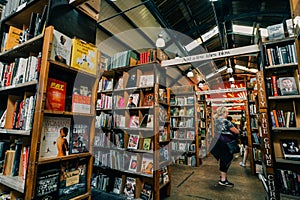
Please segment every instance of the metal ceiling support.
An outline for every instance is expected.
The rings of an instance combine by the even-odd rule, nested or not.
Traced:
[[[214,4],[214,1],[211,1],[211,5],[213,9],[214,16],[216,23],[217,26],[219,31],[219,37],[222,48],[223,49],[225,49],[224,43],[222,35],[222,31],[223,32],[220,26],[217,15]]]
[[[186,0],[181,0],[183,1],[186,8],[190,17],[192,20],[198,35],[201,36],[201,35],[198,25],[197,21],[194,16]]]
[[[275,12],[265,11],[257,11],[259,12],[254,12],[244,13],[240,14],[232,15],[225,16],[224,20],[227,21],[237,20],[239,19],[255,17],[261,16],[262,17],[285,17],[290,18],[290,14],[285,11],[279,12],[280,11]]]
[[[120,12],[107,18],[102,20],[98,22],[99,24],[103,22],[107,21],[113,18],[123,14],[136,8],[143,5],[149,1],[151,0],[143,0],[143,2],[134,6],[130,8]],[[112,3],[110,0],[106,0],[107,3],[110,4]]]
[[[141,30],[131,19],[126,16],[124,11],[123,11],[110,0],[106,0],[106,1],[119,15],[117,16],[121,15],[135,30],[136,28],[138,33],[139,32],[145,39],[146,40],[151,44],[154,46],[155,46],[155,42],[152,41],[151,38],[150,38],[142,31]],[[137,8],[137,6],[135,6],[129,9],[127,9],[127,12],[135,8]],[[138,7],[142,5],[144,5],[144,3],[142,4],[138,4]],[[145,4],[147,2],[146,0]],[[114,17],[116,17],[115,14]],[[100,23],[101,22],[97,23],[100,24]],[[103,20],[102,21],[103,23]]]

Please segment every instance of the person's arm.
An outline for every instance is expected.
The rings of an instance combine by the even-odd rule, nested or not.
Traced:
[[[237,134],[239,134],[239,130],[235,127],[233,125],[230,129],[231,132]]]

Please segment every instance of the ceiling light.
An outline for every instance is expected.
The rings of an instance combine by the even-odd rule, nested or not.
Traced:
[[[233,83],[231,83],[230,88],[235,88],[235,84]]]
[[[229,79],[229,82],[234,82],[235,81],[234,77],[231,76]]]
[[[192,71],[191,70],[187,73],[187,77],[193,77],[194,75]]]
[[[177,52],[174,59],[179,59],[180,57],[178,53]]]
[[[198,85],[201,89],[204,85],[201,81]]]
[[[231,67],[227,68],[227,71],[225,72],[232,74],[233,73],[233,69]]]
[[[256,69],[252,68],[248,68],[244,66],[239,65],[235,65],[235,68],[241,70],[252,73],[256,73],[259,71]]]
[[[217,2],[219,0],[208,0],[212,2]]]
[[[163,38],[163,35],[160,33],[158,36],[158,37],[156,41],[156,47],[159,48],[165,47],[165,42]]]

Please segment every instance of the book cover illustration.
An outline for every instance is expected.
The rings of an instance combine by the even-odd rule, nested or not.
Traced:
[[[58,111],[65,111],[65,106],[67,83],[63,81],[52,78],[48,78],[47,91],[46,97],[47,95],[46,102],[46,108],[47,110]]]
[[[60,182],[59,185],[59,199],[66,200],[67,200],[85,193],[86,192],[87,180],[86,178],[87,174],[87,170],[86,166],[87,160],[83,159],[78,161],[79,160],[66,161],[61,164]]]
[[[131,149],[137,149],[138,147],[139,139],[139,135],[135,135],[131,134],[129,137],[128,143],[128,147],[126,148]]]
[[[91,109],[91,90],[86,86],[81,85],[77,88],[73,87],[72,104],[72,112],[86,113],[90,113]]]
[[[295,79],[294,77],[281,77],[279,78],[278,79],[278,84],[280,91],[281,95],[295,95],[299,94],[297,88],[296,84]]]
[[[131,73],[129,76],[127,84],[127,88],[136,87],[137,81],[137,75],[132,72]]]
[[[151,156],[145,155],[144,154],[142,161],[141,172],[145,174],[153,174],[153,169],[154,165],[153,162],[153,158]]]
[[[150,150],[151,148],[151,138],[144,138],[143,141],[143,150]]]
[[[96,46],[90,43],[88,43],[80,39],[76,38],[75,38],[73,39],[72,40],[72,45],[71,62],[71,66],[74,68],[90,73],[95,75],[97,70],[98,51]]]
[[[136,179],[132,177],[126,177],[126,181],[124,189],[124,192],[125,196],[132,198],[135,198],[136,183]]]
[[[133,115],[131,116],[130,117],[129,126],[127,127],[132,128],[138,128],[139,126],[139,117],[137,115]]]
[[[70,153],[77,153],[88,152],[89,146],[89,136],[88,125],[86,124],[74,124],[70,135],[71,140],[70,145]]]
[[[152,198],[152,185],[145,183],[144,184],[142,190],[140,194],[140,199],[145,200],[151,200]]]
[[[137,156],[135,155],[131,155],[130,161],[129,165],[128,170],[136,172],[137,170]]]
[[[67,154],[69,152],[67,152],[69,147],[68,142],[69,144],[69,135],[68,131],[70,130],[71,124],[71,118],[45,116],[44,119],[43,123],[41,139],[40,152],[40,157],[43,158],[54,157],[62,155],[59,151],[60,149],[63,153]],[[64,129],[68,129],[67,134],[63,134],[60,132]],[[61,133],[63,136],[65,137],[61,137]]]
[[[39,199],[57,199],[58,197],[59,181],[59,177],[60,173],[59,169],[50,169],[46,170],[42,170],[41,172],[39,172],[37,176],[36,187],[35,192],[36,190],[36,197]]]
[[[54,30],[53,34],[53,38],[51,52],[50,59],[60,62],[65,64],[70,65],[71,52],[72,44],[72,39],[64,34],[56,30]]]
[[[138,93],[134,93],[130,95],[128,99],[128,102],[127,107],[130,107],[128,108],[133,107],[137,107],[139,106],[138,102],[139,104],[139,95]]]
[[[120,177],[115,177],[113,191],[113,193],[120,194],[121,194],[122,186],[122,178]]]
[[[154,76],[153,74],[151,75],[141,75],[140,78],[140,82],[139,86],[142,87],[146,87],[153,86],[154,84]]]
[[[147,92],[146,94],[145,92],[144,100],[144,104],[142,105],[147,106],[153,106],[154,104],[154,93],[152,92]]]
[[[281,139],[280,141],[283,155],[285,159],[291,159],[300,160],[300,152],[298,144],[298,141],[295,139]]]

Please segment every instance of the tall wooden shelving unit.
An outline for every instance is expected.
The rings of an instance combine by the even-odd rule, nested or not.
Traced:
[[[95,145],[94,143],[93,153],[95,157],[94,168],[94,177],[104,178],[109,181],[104,188],[95,187],[94,191],[99,194],[99,198],[109,196],[112,198],[123,199],[129,197],[124,194],[127,178],[135,178],[135,184],[133,194],[133,198],[139,198],[145,184],[151,185],[152,198],[158,200],[164,195],[169,196],[171,191],[170,151],[170,124],[169,122],[170,108],[169,98],[170,92],[166,85],[164,78],[165,74],[165,69],[160,67],[159,63],[154,62],[133,66],[124,66],[104,71],[100,81],[98,92],[98,100],[96,113],[98,118],[95,138],[106,142]],[[148,173],[143,172],[143,159],[147,156],[153,163],[152,171]],[[120,176],[122,183],[118,194],[113,194],[115,178]],[[142,76],[149,75],[153,76],[150,85],[144,86],[140,85]],[[138,100],[135,107],[128,107],[128,100],[131,95],[138,95]],[[153,124],[150,127],[142,125],[142,121],[147,114],[152,115],[151,119]],[[139,137],[136,148],[130,148],[130,139],[132,135]],[[147,138],[151,139],[150,149],[144,149],[144,142]],[[115,160],[118,164],[106,163],[102,162],[104,156],[108,156],[108,160]],[[137,160],[137,168],[131,169],[131,162],[135,156]],[[137,127],[130,127],[131,121],[138,116]],[[111,86],[107,89],[104,83],[110,81]],[[149,97],[152,99],[150,105],[145,105]],[[135,77],[134,82],[131,82],[130,77]],[[164,95],[160,96],[161,90],[163,90]],[[120,137],[123,141],[120,145]],[[109,124],[105,123],[111,120]],[[107,101],[111,102],[102,104]],[[116,140],[111,138],[119,138]]]
[[[299,39],[296,37],[290,37],[279,40],[271,41],[262,43],[261,58],[262,56],[262,70],[257,74],[259,111],[261,128],[262,155],[263,172],[261,178],[262,181],[269,199],[294,198],[299,200],[299,191],[295,187],[295,183],[293,178],[294,174],[299,174],[299,160],[292,160],[284,158],[283,147],[281,141],[286,139],[291,140],[296,140],[299,144],[299,134],[298,134],[300,125],[299,118],[299,64],[298,60],[299,52]],[[297,94],[284,94],[279,91],[279,85],[273,87],[268,83],[268,79],[274,79],[276,80],[283,77],[294,77],[297,88]],[[279,60],[284,58],[280,55],[268,55],[268,49],[274,49],[287,48],[287,54],[290,58],[286,63],[286,59],[283,64]],[[289,122],[293,120],[293,123],[287,123],[287,113],[294,113],[294,119],[290,118]],[[278,60],[272,63],[272,59]],[[283,113],[283,117],[280,117],[280,113]],[[277,89],[278,94],[274,95]]]
[[[84,191],[78,195],[66,196],[63,198],[86,199],[90,199],[91,195],[90,178],[91,180],[93,157],[92,159],[91,149],[84,153],[70,154],[62,157],[40,158],[41,137],[44,117],[47,116],[70,118],[72,125],[76,124],[77,120],[87,124],[89,132],[89,148],[91,148],[94,134],[94,127],[95,123],[94,116],[94,103],[96,99],[96,91],[98,83],[98,78],[97,74],[93,74],[76,69],[71,66],[51,60],[50,55],[54,29],[56,29],[56,21],[51,20],[52,16],[63,21],[65,12],[57,16],[54,10],[55,6],[68,10],[70,15],[76,13],[76,17],[81,17],[90,25],[94,23],[96,28],[96,21],[86,15],[81,13],[66,1],[61,1],[58,6],[55,1],[49,0],[39,0],[28,3],[25,7],[10,15],[1,21],[1,33],[6,32],[9,26],[14,26],[20,29],[24,27],[28,27],[30,22],[30,17],[32,13],[38,13],[42,14],[44,7],[48,4],[47,17],[45,22],[46,26],[43,33],[7,51],[0,53],[0,61],[9,63],[12,62],[17,58],[23,57],[28,58],[29,56],[41,54],[41,60],[38,70],[38,79],[31,82],[0,88],[1,98],[7,107],[8,113],[13,113],[14,106],[13,105],[17,100],[21,100],[30,95],[35,95],[35,100],[34,113],[32,125],[32,129],[28,131],[16,130],[12,129],[11,124],[7,122],[3,130],[0,131],[1,136],[3,134],[12,141],[15,137],[23,139],[23,145],[29,145],[30,147],[26,178],[22,181],[21,174],[15,177],[0,175],[0,191],[3,192],[8,190],[12,199],[18,198],[27,199],[35,199],[39,193],[36,188],[38,184],[37,179],[41,171],[46,171],[50,168],[55,168],[60,172],[62,163],[75,162],[79,162],[83,161],[86,167],[84,184]],[[49,77],[66,81],[68,85],[65,111],[57,111],[47,110],[45,106],[47,98],[47,82]],[[82,113],[72,112],[71,108],[73,87],[75,87],[75,81],[77,77],[85,79],[87,85],[91,91],[91,106],[90,113]],[[68,32],[69,37],[77,36],[83,39],[87,39],[90,34],[90,38],[87,42],[92,42],[95,38],[91,32],[87,34],[82,34],[76,35],[76,25],[74,25],[73,33]],[[59,195],[60,182],[58,178],[53,184],[58,184],[53,197],[57,198]],[[59,23],[57,26],[60,32],[64,33],[63,26]],[[54,185],[48,184],[44,185],[49,188]],[[74,130],[71,127],[69,134]],[[2,104],[1,109],[6,109]],[[7,118],[7,121],[11,119]]]

